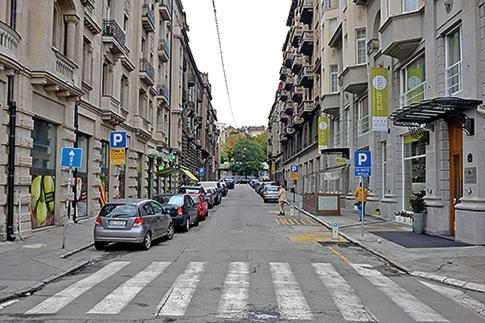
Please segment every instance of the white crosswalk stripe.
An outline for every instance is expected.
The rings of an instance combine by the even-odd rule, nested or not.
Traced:
[[[313,316],[305,298],[294,276],[288,263],[270,263],[270,268],[277,299],[279,311],[282,318],[288,320],[312,320]]]
[[[354,289],[349,285],[347,283],[330,263],[314,263],[312,265],[323,283],[327,288],[335,304],[340,311],[344,319],[348,321],[363,322],[375,322],[377,321],[368,309],[367,310],[356,294]]]
[[[412,295],[389,278],[370,266],[365,264],[352,264],[353,268],[361,275],[365,277],[368,281],[379,289],[397,305],[400,307],[415,320],[421,322],[450,322],[446,319]]]
[[[218,317],[230,319],[242,319],[247,317],[247,301],[249,294],[249,264],[244,262],[232,262],[229,266],[228,273],[224,285],[224,287],[218,309]]]
[[[25,313],[26,314],[52,314],[56,313],[75,299],[80,296],[94,286],[113,275],[129,264],[131,262],[115,261],[105,266],[95,273],[59,292],[38,305]]]
[[[149,266],[127,281],[106,297],[99,303],[90,310],[89,309],[88,314],[118,314],[142,289],[157,277],[172,263],[169,262],[152,262]]]
[[[185,313],[195,292],[201,276],[206,267],[207,263],[203,262],[191,262],[187,267],[184,273],[179,276],[162,299],[157,308],[157,315],[172,316],[183,316]]]
[[[457,303],[474,311],[484,318],[485,318],[485,305],[482,303],[459,290],[426,282],[420,280],[419,282],[438,293],[452,300]]]

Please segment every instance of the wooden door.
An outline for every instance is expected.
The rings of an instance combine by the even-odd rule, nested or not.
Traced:
[[[463,196],[463,130],[460,126],[459,122],[455,120],[448,120],[449,134],[449,152],[450,174],[450,224],[449,228],[451,237],[455,235],[455,205],[458,204]]]

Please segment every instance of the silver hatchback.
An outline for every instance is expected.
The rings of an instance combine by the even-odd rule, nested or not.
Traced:
[[[262,197],[265,203],[272,202],[277,202],[278,200],[279,192],[279,188],[278,186],[270,185],[266,185],[263,190],[262,193]]]
[[[158,202],[151,200],[136,200],[117,200],[109,203],[104,206],[96,219],[96,223],[94,229],[94,244],[96,249],[103,249],[108,243],[115,242],[140,243],[145,250],[150,249],[153,240],[164,237],[170,240],[174,235],[174,225],[171,217]]]

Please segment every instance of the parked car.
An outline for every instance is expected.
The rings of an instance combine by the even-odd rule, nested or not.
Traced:
[[[262,197],[264,201],[264,203],[272,202],[276,202],[278,201],[278,197],[279,187],[274,185],[266,185],[262,193]]]
[[[206,198],[208,202],[208,206],[210,210],[211,209],[215,206],[216,190],[212,188],[208,188],[207,191]]]
[[[228,187],[228,189],[232,190],[235,189],[236,180],[232,177],[228,177],[224,179],[226,180],[225,181]]]
[[[153,240],[164,237],[170,240],[174,235],[174,224],[171,217],[165,213],[161,204],[153,200],[141,199],[125,199],[114,201],[104,205],[96,219],[94,230],[94,247],[99,250],[104,248],[108,243],[115,242],[140,243],[145,250],[150,249]]]
[[[193,200],[197,207],[199,220],[204,221],[208,216],[208,211],[209,213],[208,206],[208,202],[206,198],[203,194],[190,194]]]
[[[190,195],[186,194],[176,194],[170,196],[167,201],[167,195],[163,195],[154,197],[154,200],[164,202],[162,206],[166,213],[170,215],[175,226],[182,229],[184,232],[188,232],[193,224],[195,226],[199,225],[198,211],[197,207]]]
[[[222,181],[219,182],[220,186],[221,184],[222,193],[221,193],[223,197],[226,197],[228,193],[229,190],[226,182],[222,180]]]
[[[256,185],[259,184],[259,181],[255,179],[254,179],[250,181],[249,185],[254,189],[256,189]]]
[[[257,193],[262,196],[263,191],[266,186],[269,185],[275,185],[274,183],[270,182],[263,182],[258,186]]]
[[[219,182],[213,181],[203,181],[205,182],[200,182],[199,184],[206,189],[211,188],[213,188],[215,191],[214,201],[215,205],[219,205],[222,201],[222,186]]]
[[[179,189],[179,193],[192,194],[206,194],[206,190],[202,186],[198,185],[199,186],[183,186]]]
[[[245,177],[241,179],[240,182],[242,184],[248,184],[250,181],[250,179],[246,177]]]

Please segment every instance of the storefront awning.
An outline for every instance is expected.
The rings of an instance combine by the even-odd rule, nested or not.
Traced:
[[[406,106],[394,112],[389,116],[395,126],[414,127],[420,127],[431,123],[436,120],[450,118],[450,117],[462,115],[465,110],[476,107],[482,103],[482,100],[470,99],[465,99],[454,97],[444,97],[427,100],[424,100],[418,103]]]
[[[191,182],[198,182],[199,180],[189,169],[181,165],[180,170]]]

